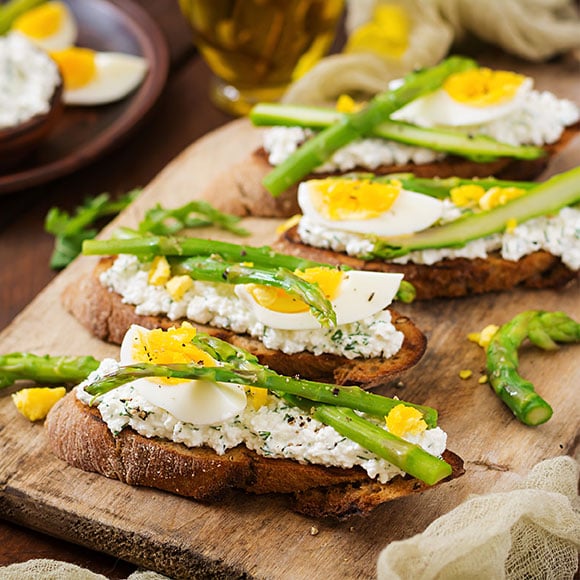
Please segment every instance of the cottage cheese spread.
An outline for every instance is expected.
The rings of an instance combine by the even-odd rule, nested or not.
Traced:
[[[10,34],[4,37],[0,37],[0,129],[19,125],[37,115],[47,113],[50,107],[50,100],[60,82],[60,76],[56,63],[43,51],[39,49],[31,42],[19,34]]]
[[[101,275],[101,283],[122,296],[124,302],[135,305],[137,315],[165,315],[172,320],[184,318],[200,324],[229,329],[236,333],[246,333],[262,341],[266,347],[291,354],[306,350],[315,354],[329,353],[349,358],[366,357],[378,357],[389,358],[399,351],[405,336],[393,326],[389,310],[384,310],[363,320],[335,327],[310,330],[282,330],[270,328],[258,321],[253,313],[235,293],[233,285],[196,281],[179,302],[174,300],[163,286],[155,286],[148,283],[149,263],[141,263],[135,256],[121,255],[110,268]]]
[[[520,224],[510,233],[496,234],[469,242],[460,248],[430,249],[412,252],[402,257],[390,260],[395,263],[404,264],[409,262],[430,265],[445,259],[462,258],[486,258],[490,252],[499,251],[505,260],[517,261],[526,255],[542,250],[559,257],[566,266],[572,270],[580,270],[580,208],[566,207],[554,216],[544,216]],[[302,241],[306,244],[358,256],[368,255],[372,252],[374,245],[372,240],[359,234],[335,230],[330,230],[306,218],[302,218],[298,227],[298,232]],[[444,220],[460,215],[460,210],[447,199],[445,203]]]
[[[565,127],[573,124],[579,120],[580,114],[577,105],[569,100],[559,98],[547,91],[542,92],[532,90],[525,96],[521,108],[507,116],[483,125],[470,126],[459,129],[471,134],[482,134],[487,135],[499,141],[513,145],[531,145],[540,146],[558,141]],[[380,139],[363,139],[354,142],[336,151],[326,163],[317,168],[315,172],[350,171],[357,167],[374,170],[381,165],[425,164],[441,159],[445,156],[423,147],[416,147]],[[264,132],[264,148],[268,154],[270,165],[278,165],[297,149],[299,145],[313,135],[312,131],[295,127],[274,127]],[[421,124],[421,119],[408,118],[404,120]]]
[[[255,409],[251,403],[239,414],[227,421],[217,424],[200,426],[180,421],[161,408],[150,404],[130,383],[109,392],[98,399],[98,409],[103,420],[113,434],[118,434],[124,427],[130,427],[145,437],[158,437],[184,444],[189,447],[208,446],[221,456],[230,448],[243,444],[263,456],[271,458],[285,458],[304,463],[350,468],[359,465],[371,477],[384,483],[403,472],[393,465],[336,432],[332,427],[326,426],[271,394],[268,404]],[[409,435],[404,438],[420,446],[432,455],[440,456],[446,448],[446,433],[438,427],[416,435]],[[101,376],[118,368],[118,363],[112,359],[105,359],[97,370],[89,376],[88,380],[76,389],[77,398],[89,405],[93,398],[81,388]],[[386,429],[384,422],[376,422]]]

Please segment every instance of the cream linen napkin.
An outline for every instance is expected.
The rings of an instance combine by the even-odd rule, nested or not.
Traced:
[[[489,0],[482,2],[471,0],[347,0],[346,27],[347,41],[342,53],[326,57],[290,86],[282,100],[288,103],[332,106],[341,94],[346,93],[361,99],[369,98],[387,88],[389,82],[418,67],[432,66],[448,54],[454,41],[473,36],[500,47],[506,52],[530,61],[543,61],[560,54],[572,51],[580,56],[580,13],[575,0]]]
[[[424,532],[406,540],[391,543],[381,552],[377,564],[378,580],[477,580],[572,579],[578,567],[578,555],[580,547],[580,504],[578,496],[578,463],[570,457],[563,456],[543,461],[534,467],[519,487],[511,491],[472,497],[456,508],[433,522]]]
[[[47,559],[36,559],[25,562],[11,565],[4,567],[0,567],[0,580],[109,580],[104,576],[93,572],[70,563]],[[152,571],[144,571],[135,571],[126,580],[169,580],[167,577]]]

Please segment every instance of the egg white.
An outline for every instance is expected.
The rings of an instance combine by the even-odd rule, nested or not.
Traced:
[[[363,220],[331,220],[319,213],[312,200],[312,186],[307,181],[300,183],[298,191],[298,201],[303,215],[312,221],[329,229],[353,232],[363,234],[373,234],[383,236],[393,236],[414,233],[430,227],[441,217],[443,210],[443,205],[441,201],[433,197],[402,189],[392,206],[385,212],[377,217]]]
[[[65,89],[63,97],[66,104],[73,105],[98,105],[112,102],[122,99],[138,87],[143,80],[148,70],[148,64],[145,58],[134,55],[112,52],[96,52],[95,57],[96,76],[83,86],[75,89]]]
[[[514,96],[509,100],[497,104],[485,106],[472,106],[456,100],[446,91],[442,88],[413,101],[393,114],[391,118],[395,120],[405,121],[427,127],[442,126],[455,127],[479,125],[491,122],[509,115],[522,106],[523,101],[532,89],[533,79],[526,78],[518,88]]]
[[[391,303],[399,288],[403,275],[395,273],[388,273],[352,270],[344,273],[337,295],[331,302],[337,317],[337,325],[348,324],[368,317],[384,309]],[[271,310],[257,303],[253,297],[243,285],[239,285],[234,288],[236,293],[252,311],[260,323],[271,328],[283,330],[311,330],[321,328],[321,324],[310,311],[294,313],[284,313]]]
[[[222,422],[235,416],[245,408],[247,401],[247,397],[244,387],[234,384],[218,383],[202,380],[188,380],[172,385],[159,384],[154,378],[148,379],[142,378],[132,382],[133,387],[150,403],[166,410],[178,420],[198,425],[207,425]],[[140,342],[142,336],[152,331],[138,325],[132,325],[128,330],[123,339],[120,352],[120,365],[124,366],[147,361],[135,359],[133,348],[135,344]]]

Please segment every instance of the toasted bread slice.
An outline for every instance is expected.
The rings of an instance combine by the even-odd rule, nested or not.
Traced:
[[[390,309],[393,325],[406,336],[401,349],[391,358],[348,359],[334,354],[315,355],[306,351],[294,354],[288,354],[265,347],[261,341],[244,334],[238,335],[228,330],[215,328],[194,323],[199,330],[246,349],[257,357],[261,363],[284,375],[298,375],[308,379],[335,383],[340,385],[349,384],[370,388],[383,384],[417,363],[425,352],[426,338],[410,319]],[[123,302],[121,296],[108,290],[99,282],[99,274],[112,265],[112,258],[102,258],[91,277],[85,277],[66,288],[63,294],[63,304],[92,334],[105,341],[119,345],[131,324],[139,324],[147,328],[169,328],[180,324],[181,320],[173,321],[161,316],[143,316],[136,314],[134,306]]]
[[[402,273],[407,281],[416,287],[416,299],[423,300],[437,298],[452,298],[508,290],[518,287],[535,288],[554,288],[561,287],[577,277],[578,273],[567,268],[560,259],[544,251],[538,251],[523,257],[516,262],[503,259],[496,253],[485,259],[480,258],[470,259],[464,258],[446,259],[431,265],[424,265],[411,263],[401,264],[378,260],[367,261],[339,252],[309,246],[301,242],[296,225],[283,233],[272,246],[276,251],[334,265],[345,265],[361,270]]]
[[[227,491],[235,489],[256,494],[287,494],[293,501],[293,510],[310,516],[343,518],[354,515],[364,515],[380,504],[416,492],[424,491],[430,487],[415,478],[397,476],[385,485],[371,480],[361,468],[346,469],[305,464],[290,460],[265,458],[241,446],[232,449],[222,456],[207,448],[189,448],[184,445],[155,438],[149,439],[127,427],[115,437],[102,420],[97,409],[84,404],[71,392],[58,402],[49,413],[45,423],[50,447],[57,456],[73,466],[86,471],[95,472],[130,485],[152,487],[205,502],[218,501]],[[443,457],[453,468],[452,475],[444,481],[458,477],[464,473],[462,459],[447,450]]]
[[[260,149],[255,151],[241,163],[232,166],[225,171],[203,192],[202,197],[210,201],[221,210],[242,216],[272,217],[285,218],[300,212],[297,200],[297,184],[277,197],[273,197],[262,185],[262,180],[272,169],[264,150]],[[454,177],[469,178],[494,176],[499,179],[514,180],[533,180],[546,168],[550,160],[568,144],[580,132],[580,122],[565,129],[559,141],[553,144],[545,146],[546,156],[532,160],[520,160],[508,158],[500,158],[490,162],[479,163],[455,156],[448,156],[443,160],[425,164],[383,165],[373,170],[373,174],[382,175],[404,172],[410,172],[419,177]],[[321,178],[336,174],[318,173],[305,178]],[[351,170],[369,173],[368,169],[362,167]]]

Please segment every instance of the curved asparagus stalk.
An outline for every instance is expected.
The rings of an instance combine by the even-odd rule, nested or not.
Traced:
[[[323,163],[333,152],[361,136],[368,135],[380,123],[388,119],[390,115],[413,100],[440,87],[448,76],[477,66],[473,60],[460,57],[450,57],[438,65],[409,74],[398,88],[386,92],[374,97],[366,107],[359,112],[345,115],[337,122],[322,131],[302,145],[296,152],[275,168],[263,179],[263,185],[272,195],[277,196],[307,175],[315,168]]]
[[[371,129],[368,136],[381,138],[410,145],[424,147],[435,151],[448,153],[464,157],[479,162],[489,161],[501,157],[507,157],[519,159],[536,159],[546,154],[542,147],[528,146],[515,146],[497,141],[485,135],[469,134],[460,130],[423,128],[412,124],[390,120],[384,120]],[[254,107],[250,113],[250,118],[255,126],[297,126],[313,129],[324,129],[340,121],[345,114],[328,108],[270,103],[260,103]]]
[[[220,259],[210,258],[190,258],[172,263],[172,271],[176,274],[188,274],[192,279],[235,284],[247,284],[252,283],[278,287],[297,297],[308,305],[312,313],[323,326],[336,325],[336,314],[330,302],[324,295],[317,284],[309,283],[285,268],[269,268],[240,264],[233,264]]]
[[[83,380],[99,366],[99,361],[91,356],[76,357],[72,356],[44,356],[27,353],[16,352],[0,356],[0,388],[8,387],[18,380],[28,380],[43,384],[76,384]]]
[[[549,420],[553,413],[551,406],[536,392],[532,383],[522,378],[518,373],[518,348],[527,337],[538,347],[550,350],[558,347],[556,342],[580,342],[580,325],[563,312],[550,312],[532,310],[521,313],[499,328],[491,340],[486,353],[486,366],[491,386],[499,397],[522,423],[533,427]]]
[[[521,223],[531,219],[559,211],[562,208],[580,202],[580,166],[556,176],[530,189],[528,193],[491,210],[467,215],[449,223],[422,231],[412,235],[393,237],[376,237],[375,246],[368,258],[374,257],[388,259],[404,255],[416,250],[449,247],[462,247],[469,241],[504,231],[509,220]]]

